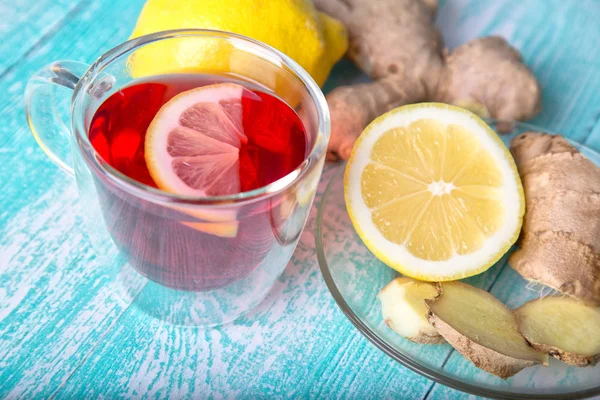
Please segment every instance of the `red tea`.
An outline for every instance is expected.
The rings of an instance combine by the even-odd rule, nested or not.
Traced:
[[[244,277],[260,264],[275,256],[274,248],[294,244],[283,236],[285,222],[293,211],[295,200],[284,194],[243,206],[227,205],[217,208],[191,208],[184,211],[181,207],[161,205],[135,197],[118,185],[105,178],[99,177],[96,182],[105,222],[115,244],[128,260],[140,273],[161,284],[183,290],[206,290],[221,287]],[[147,129],[156,114],[165,103],[178,94],[191,89],[224,81],[220,78],[197,75],[167,75],[145,80],[137,81],[113,94],[102,103],[91,120],[89,132],[90,141],[103,160],[117,170],[131,178],[150,186],[157,187],[149,172],[145,159],[144,144]],[[304,126],[295,111],[277,97],[240,82],[233,82],[245,86],[253,95],[242,97],[242,120],[243,130],[248,139],[239,149],[239,187],[244,191],[256,189],[274,182],[297,168],[307,155],[309,142]]]
[[[156,188],[145,163],[144,144],[147,129],[159,109],[172,98],[182,92],[217,82],[215,78],[211,79],[201,75],[174,75],[170,76],[153,77],[152,81],[142,81],[126,87],[110,96],[97,110],[91,122],[89,133],[90,140],[95,149],[108,164],[131,178]],[[305,159],[307,147],[306,132],[297,114],[286,103],[274,96],[257,90],[249,88],[255,96],[243,96],[242,101],[242,128],[249,141],[239,149],[239,178],[242,191],[247,191],[266,186],[293,171]]]

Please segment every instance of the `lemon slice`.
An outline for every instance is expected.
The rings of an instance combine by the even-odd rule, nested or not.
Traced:
[[[242,95],[254,95],[242,86],[233,84],[214,84],[186,91],[174,97],[159,110],[147,130],[145,141],[145,159],[150,174],[160,189],[173,193],[197,196],[210,196],[234,194],[240,192],[239,173],[239,149],[247,140],[242,128]]]
[[[407,276],[426,281],[445,281],[459,279],[481,273],[497,262],[518,238],[525,209],[523,190],[516,166],[509,152],[493,130],[475,115],[464,109],[437,103],[423,103],[398,108],[383,115],[372,122],[363,132],[355,144],[345,171],[344,188],[347,210],[357,232],[367,247],[383,262]]]
[[[172,193],[202,197],[234,194],[240,192],[239,167],[239,148],[248,140],[244,132],[242,122],[242,96],[255,96],[252,92],[239,85],[226,83],[222,83],[196,88],[180,93],[162,106],[147,129],[145,140],[145,159],[150,174],[160,189]],[[172,206],[178,210],[199,219],[199,221],[180,221],[190,228],[224,237],[234,237],[237,233],[238,224],[235,211],[216,209],[209,212],[197,207]]]

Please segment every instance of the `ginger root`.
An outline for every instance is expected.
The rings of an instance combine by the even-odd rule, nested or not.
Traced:
[[[439,296],[441,290],[438,284],[417,281],[406,277],[401,277],[393,280],[381,290],[377,296],[381,303],[383,317],[386,324],[391,329],[400,335],[416,343],[431,344],[443,343],[444,339],[440,335],[428,321],[428,309],[425,303],[426,299],[432,300]]]
[[[548,365],[548,356],[533,349],[519,332],[514,315],[506,306],[486,291],[461,282],[460,281],[442,283],[442,294],[434,300],[424,300],[430,310],[429,320],[441,336],[466,358],[479,368],[505,379],[517,373],[524,368],[538,364]]]
[[[520,332],[533,347],[539,351],[546,353],[570,365],[583,366],[594,365],[600,358],[600,308],[589,307],[574,299],[567,297],[547,297],[527,302],[514,312]]]
[[[525,191],[526,211],[518,249],[509,259],[510,266],[525,278],[542,283],[591,305],[600,305],[600,169],[580,153],[562,137],[528,131],[514,139],[511,144],[511,152],[515,158]]]
[[[536,79],[523,63],[520,54],[500,37],[479,38],[459,47],[451,54],[444,50],[441,35],[433,24],[438,0],[314,0],[317,8],[342,21],[347,27],[350,43],[348,55],[359,68],[372,78],[374,82],[338,87],[327,95],[332,124],[328,155],[329,159],[347,159],[350,155],[355,140],[365,127],[376,117],[394,108],[407,104],[426,101],[436,101],[450,103],[473,111],[484,117],[491,117],[502,120],[522,120],[529,119],[540,111],[541,91]]]

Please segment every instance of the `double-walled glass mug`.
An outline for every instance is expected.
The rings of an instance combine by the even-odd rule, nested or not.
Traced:
[[[216,325],[230,321],[254,307],[264,299],[292,256],[307,218],[323,167],[330,128],[328,109],[323,94],[309,75],[293,60],[271,47],[240,35],[210,30],[178,30],[157,33],[128,41],[109,51],[90,67],[79,62],[63,61],[53,63],[32,77],[26,88],[26,113],[32,131],[40,146],[57,165],[76,178],[88,236],[97,254],[108,266],[120,266],[119,275],[131,300],[144,311],[162,320],[177,324],[196,325]],[[307,132],[307,156],[294,171],[266,186],[254,190],[226,196],[206,197],[191,197],[164,192],[132,179],[113,168],[94,149],[88,136],[91,120],[99,106],[110,96],[135,81],[131,63],[133,57],[155,47],[166,64],[178,53],[163,50],[185,45],[186,52],[197,56],[175,60],[183,73],[204,73],[238,81],[280,98],[297,111]],[[71,129],[66,128],[57,112],[58,88],[73,89],[70,107]],[[219,70],[202,71],[203,57],[219,57]],[[218,49],[218,55],[205,49]]]

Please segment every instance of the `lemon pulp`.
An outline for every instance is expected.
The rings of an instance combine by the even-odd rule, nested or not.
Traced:
[[[371,161],[363,171],[361,182],[363,199],[372,210],[372,221],[381,233],[391,242],[404,245],[410,253],[420,258],[437,261],[451,258],[454,253],[465,254],[481,248],[486,238],[497,232],[504,219],[504,207],[498,196],[503,180],[502,174],[492,162],[491,154],[479,145],[458,125],[445,126],[433,120],[419,120],[406,127],[392,129],[384,133],[376,143],[371,153]]]

